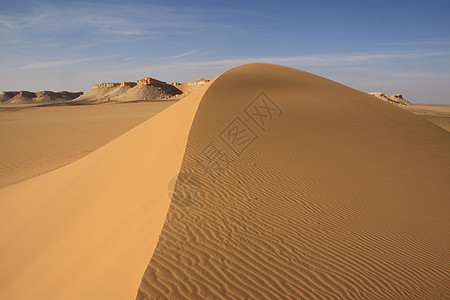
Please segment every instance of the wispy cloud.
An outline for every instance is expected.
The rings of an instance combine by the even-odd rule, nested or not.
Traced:
[[[29,64],[21,67],[19,69],[25,70],[36,69],[43,69],[62,66],[66,65],[70,65],[88,61],[92,60],[92,58],[80,58],[82,59],[68,60],[61,60],[47,61]]]
[[[120,56],[120,54],[111,54],[113,55],[102,56],[88,57],[73,59],[54,60],[48,61],[44,61],[25,65],[18,68],[20,70],[42,69],[46,69],[63,66],[69,65],[73,65],[85,62],[91,61],[95,61],[99,62],[107,60],[112,58],[116,58]]]
[[[7,20],[3,17],[0,16],[0,25],[2,25],[3,26],[9,28],[7,29],[12,29],[13,27],[11,22]],[[0,27],[1,29],[1,26]]]
[[[294,67],[317,66],[345,65],[352,66],[356,63],[363,62],[370,62],[382,60],[409,59],[414,59],[432,56],[450,56],[450,52],[406,52],[402,53],[383,53],[361,54],[352,54],[348,55],[336,54],[310,55],[287,57],[255,57],[232,59],[209,60],[199,61],[175,61],[167,64],[153,65],[145,67],[130,68],[126,70],[122,69],[119,71],[127,73],[147,72],[150,70],[179,69],[196,69],[204,67],[209,67],[226,68],[243,64],[260,62],[289,65]],[[187,52],[178,57],[188,56]]]
[[[23,32],[32,31],[39,31],[41,35],[47,32],[53,33],[71,30],[83,30],[87,32],[91,35],[96,33],[123,36],[138,36],[154,35],[159,32],[154,28],[188,28],[200,23],[190,16],[179,12],[169,7],[158,5],[143,4],[138,6],[129,4],[119,4],[85,3],[82,5],[75,5],[67,4],[63,6],[56,6],[48,3],[38,5],[29,13],[18,13],[6,15],[0,14],[0,24],[10,30],[14,30]]]
[[[420,46],[447,47],[450,43],[450,38],[446,37],[442,37],[438,38],[415,39],[414,39],[391,42],[379,42],[378,44],[382,45],[395,46],[407,46],[409,47],[413,46],[415,47]]]
[[[188,56],[193,55],[198,53],[198,50],[195,49],[187,52],[185,52],[171,57],[174,59]]]

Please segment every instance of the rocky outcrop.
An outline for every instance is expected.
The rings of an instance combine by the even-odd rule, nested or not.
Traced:
[[[100,84],[93,84],[92,88],[102,88],[117,87],[121,84],[119,83],[102,83]]]
[[[59,92],[45,91],[38,92],[20,91],[4,91],[0,96],[0,103],[7,104],[7,103],[14,104],[21,104],[58,103],[63,102],[70,101],[84,94],[81,92],[71,92],[63,91]]]
[[[190,85],[202,85],[207,83],[211,80],[210,79],[204,78],[200,78],[193,81],[185,83],[187,84]]]
[[[125,87],[125,86],[129,87],[133,87],[138,83],[132,82],[121,82],[120,85],[120,87]]]
[[[168,84],[139,84],[134,87],[130,89],[116,98],[116,100],[121,101],[147,100],[162,100],[169,99],[182,93],[180,90],[173,86]]]
[[[96,102],[119,101],[151,100],[161,100],[170,98],[183,93],[179,89],[165,82],[150,77],[146,77],[135,82],[109,83],[94,84],[91,90],[73,101],[80,102]]]
[[[158,100],[173,99],[179,96],[183,96],[198,88],[211,80],[203,78],[184,83],[174,82],[170,84],[150,77],[145,77],[135,82],[107,83],[94,84],[91,90],[84,94],[81,92],[76,93],[64,92],[57,93],[49,91],[45,91],[36,93],[24,91],[9,91],[3,92],[0,96],[0,103],[32,104],[35,103],[56,103],[66,101],[70,101],[74,103],[92,103],[112,101]]]
[[[179,82],[172,82],[171,84],[183,92],[183,94],[187,94],[200,87],[205,84],[209,82],[211,80],[204,78],[200,78],[193,81],[181,83]]]
[[[368,94],[371,95],[383,100],[387,102],[399,105],[411,105],[411,103],[403,98],[402,94],[389,95],[387,94],[376,92],[372,92]]]
[[[0,96],[0,102],[4,102],[14,97],[20,93],[16,91],[3,91],[1,95]]]
[[[148,77],[144,77],[144,78],[137,81],[137,84],[152,85],[165,85],[168,83],[161,81]]]
[[[94,88],[101,88],[118,87],[122,87],[126,86],[133,87],[138,83],[135,82],[123,82],[119,83],[107,83],[95,84],[91,87]]]

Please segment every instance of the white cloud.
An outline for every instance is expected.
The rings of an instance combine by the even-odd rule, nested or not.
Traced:
[[[62,66],[66,65],[70,65],[88,61],[93,60],[93,58],[80,58],[82,59],[66,60],[61,60],[47,61],[29,64],[21,67],[19,69],[23,70],[38,69],[43,69]]]
[[[119,54],[110,54],[112,55],[103,56],[87,57],[75,59],[67,59],[59,60],[45,61],[34,63],[29,64],[22,66],[17,69],[21,70],[42,69],[47,69],[57,67],[68,65],[72,65],[84,62],[90,61],[94,61],[98,62],[106,60],[113,58],[116,58],[122,56]]]
[[[410,59],[415,59],[423,57],[436,56],[450,56],[450,53],[442,52],[406,52],[402,53],[385,53],[363,54],[351,54],[347,55],[339,54],[307,55],[303,56],[283,57],[260,57],[216,60],[212,60],[181,62],[175,61],[167,64],[151,65],[144,67],[140,67],[125,69],[120,69],[120,72],[127,73],[139,73],[151,71],[169,69],[171,70],[208,68],[210,67],[223,68],[225,69],[234,66],[250,63],[263,62],[268,63],[289,65],[294,67],[317,66],[321,67],[326,66],[328,67],[332,65],[339,66],[352,66],[356,63],[363,62],[371,62],[381,60]],[[181,57],[194,54],[190,51],[172,58]],[[142,66],[144,62],[138,63]]]
[[[30,13],[18,13],[6,15],[0,15],[0,25],[4,25],[8,29],[24,32],[29,32],[38,31],[42,34],[49,33],[75,31],[84,30],[90,34],[105,34],[123,36],[145,36],[158,34],[159,30],[153,30],[154,28],[177,29],[195,28],[195,26],[201,24],[191,16],[179,12],[166,6],[143,4],[138,6],[129,4],[118,4],[110,3],[106,4],[93,2],[80,5],[65,4],[64,6],[58,6],[47,3],[45,4],[37,4]]]
[[[0,16],[0,25],[4,25],[2,26],[9,28],[7,29],[12,29],[13,27],[12,23],[5,18]]]
[[[194,50],[196,49],[192,50],[187,52],[185,52],[171,57],[174,59],[183,57],[188,56],[195,54],[199,53],[198,52],[198,50]]]

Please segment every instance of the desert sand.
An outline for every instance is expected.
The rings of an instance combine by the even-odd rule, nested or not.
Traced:
[[[448,132],[398,107],[374,99],[370,96],[314,75],[279,66],[257,64],[235,68],[218,77],[204,95],[193,122],[181,170],[181,179],[175,188],[174,195],[159,241],[140,286],[138,299],[197,299],[312,299],[319,298],[358,299],[423,299],[444,298],[448,293],[449,254],[448,211],[450,164],[450,140]]]
[[[0,189],[0,299],[261,299],[447,299],[449,295],[449,221],[450,137],[447,131],[406,110],[316,75],[285,67],[267,64],[250,64],[231,69],[174,104],[93,152],[61,168]]]
[[[450,132],[450,106],[438,105],[413,105],[409,106],[405,106],[404,108],[416,114],[421,116],[431,122],[441,127]]]
[[[101,147],[174,103],[174,101],[162,101],[158,102],[150,102],[130,103],[115,105],[104,104],[100,105],[52,106],[38,107],[16,106],[8,106],[0,107],[0,188],[7,185],[13,184],[71,163]]]
[[[66,166],[11,186],[0,189],[0,299],[130,299],[136,296],[140,280],[157,242],[170,200],[167,195],[167,184],[179,171],[191,123],[203,89],[199,89],[184,99],[148,120],[94,152]]]

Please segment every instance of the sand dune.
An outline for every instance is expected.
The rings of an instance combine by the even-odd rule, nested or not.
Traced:
[[[167,193],[167,184],[179,171],[191,123],[205,86],[167,109],[96,151],[69,165],[15,185],[0,189],[0,299],[130,299],[135,297],[143,273],[155,247],[169,204]]]
[[[450,169],[450,140],[448,132],[409,112],[366,94],[317,76],[290,68],[267,64],[251,64],[231,69],[159,114],[89,155],[65,167],[0,190],[0,299],[131,299],[230,299],[445,299],[449,297],[448,209]]]
[[[261,64],[252,64],[233,69],[218,77],[203,97],[192,126],[178,182],[160,239],[141,283],[137,299],[448,299],[449,245],[449,220],[450,138],[446,131],[408,112],[365,94],[317,76],[284,67]]]

